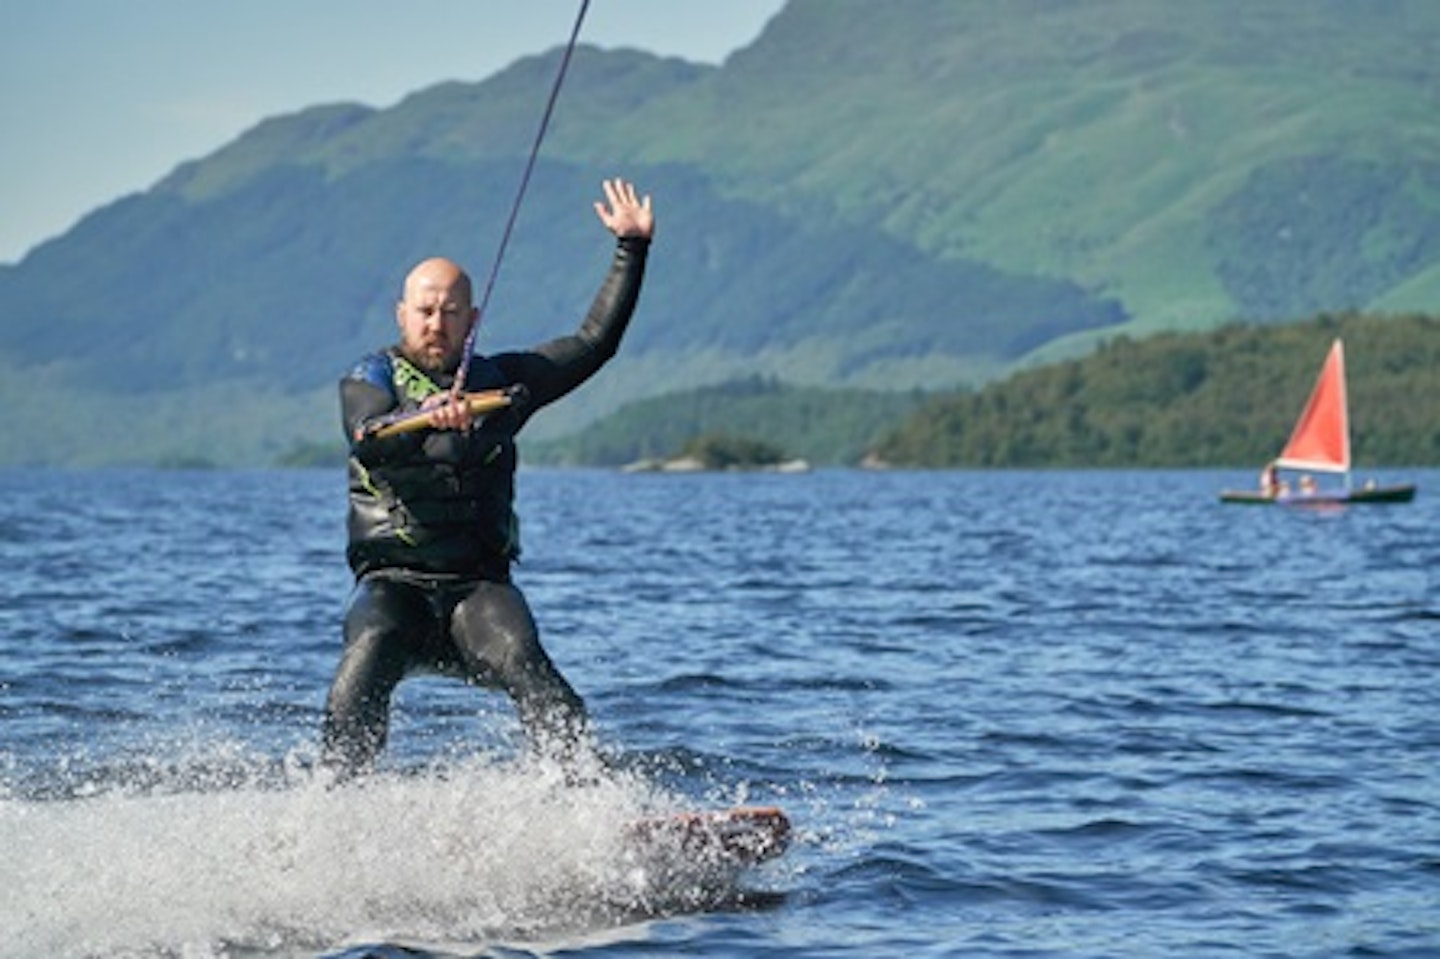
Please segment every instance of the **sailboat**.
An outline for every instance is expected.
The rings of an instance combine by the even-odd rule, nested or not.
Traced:
[[[1354,488],[1351,479],[1351,454],[1343,342],[1337,338],[1333,343],[1307,402],[1279,456],[1262,470],[1260,488],[1256,490],[1225,490],[1219,496],[1226,503],[1313,505],[1359,503],[1400,503],[1412,501],[1417,490],[1413,484],[1379,486],[1372,480]],[[1340,476],[1340,485],[1319,486],[1312,476],[1318,474]],[[1288,477],[1295,473],[1301,474],[1293,484]]]

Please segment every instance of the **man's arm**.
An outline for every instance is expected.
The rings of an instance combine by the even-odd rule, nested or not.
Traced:
[[[595,202],[596,215],[618,240],[611,267],[579,329],[573,334],[550,341],[528,353],[506,354],[495,358],[512,382],[521,382],[530,390],[530,411],[538,409],[575,389],[615,355],[637,304],[655,224],[650,196],[638,196],[633,184],[617,179],[604,182],[606,202]]]

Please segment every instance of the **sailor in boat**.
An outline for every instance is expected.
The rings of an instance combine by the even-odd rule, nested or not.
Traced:
[[[654,225],[650,197],[639,198],[633,185],[618,179],[603,184],[607,202],[594,203],[598,218],[617,238],[611,267],[579,329],[529,350],[465,357],[478,316],[469,276],[450,259],[427,259],[409,272],[396,312],[400,343],[362,359],[339,387],[349,449],[349,561],[357,580],[344,617],[344,648],[324,711],[323,764],[342,778],[369,768],[386,742],[391,696],[403,677],[418,671],[436,672],[509,693],[532,747],[566,758],[589,740],[584,703],[546,654],[526,599],[511,579],[511,564],[519,555],[518,525],[513,509],[517,457],[515,437],[535,411],[578,388],[615,354],[637,302]],[[460,392],[523,388],[527,401],[478,417]],[[427,428],[386,436],[368,427],[398,411],[416,411]]]
[[[1259,483],[1261,493],[1266,497],[1273,498],[1281,492],[1281,484],[1278,478],[1277,464],[1272,460],[1263,467],[1260,474]]]

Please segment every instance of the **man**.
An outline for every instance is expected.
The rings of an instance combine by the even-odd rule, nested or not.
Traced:
[[[399,682],[412,671],[435,671],[504,690],[512,697],[532,747],[568,752],[587,735],[584,704],[546,655],[525,598],[511,580],[510,566],[519,554],[518,527],[513,510],[517,434],[534,412],[574,390],[614,355],[637,302],[654,223],[650,197],[638,198],[633,184],[617,179],[604,182],[605,201],[594,203],[598,218],[618,239],[612,266],[578,331],[527,351],[464,358],[467,336],[478,318],[470,279],[456,263],[440,258],[422,261],[408,274],[397,310],[400,344],[367,357],[339,384],[344,424],[350,442],[348,561],[357,579],[344,619],[344,651],[326,703],[323,735],[324,763],[344,776],[367,769],[385,744],[391,696]],[[451,388],[463,369],[463,392],[511,389],[513,405],[478,417]],[[378,419],[410,411],[424,418],[426,429],[381,436],[373,429]]]

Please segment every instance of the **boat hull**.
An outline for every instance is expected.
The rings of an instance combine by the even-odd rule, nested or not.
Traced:
[[[1311,493],[1288,493],[1277,495],[1267,495],[1259,491],[1226,490],[1221,492],[1220,500],[1224,503],[1252,505],[1313,506],[1368,504],[1408,503],[1414,499],[1416,492],[1415,484],[1385,485],[1348,490],[1326,491]]]

